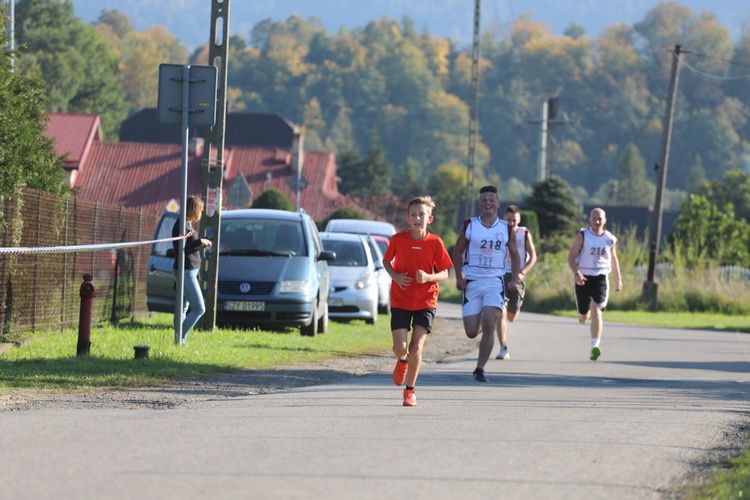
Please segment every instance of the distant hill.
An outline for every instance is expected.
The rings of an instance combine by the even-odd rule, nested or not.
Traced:
[[[295,12],[305,18],[314,16],[321,20],[329,32],[337,32],[342,25],[350,28],[366,25],[369,21],[386,16],[398,20],[407,15],[419,30],[450,38],[462,45],[468,45],[472,39],[474,2],[470,0],[269,0],[261,1],[233,0],[230,5],[230,32],[247,38],[252,27],[262,19],[285,20]],[[586,2],[578,0],[482,0],[482,23],[485,27],[490,23],[505,25],[522,14],[530,14],[533,20],[547,24],[555,34],[561,34],[573,21],[583,26],[590,36],[598,36],[602,29],[616,22],[631,24],[642,20],[648,11],[660,2],[656,0],[629,0]],[[183,43],[193,48],[207,41],[209,35],[210,9],[211,2],[207,0],[72,0],[77,16],[87,22],[95,22],[102,9],[118,10],[130,17],[137,29],[142,30],[151,25],[163,24]],[[750,2],[734,0],[681,0],[695,12],[709,11],[714,12],[735,40],[740,36],[742,22],[750,23]]]

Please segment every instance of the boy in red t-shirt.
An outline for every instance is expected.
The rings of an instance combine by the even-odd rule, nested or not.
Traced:
[[[403,406],[416,406],[414,388],[422,360],[422,351],[426,336],[431,332],[436,310],[439,291],[438,282],[448,278],[448,271],[453,265],[451,259],[441,238],[427,231],[427,225],[433,221],[432,211],[436,206],[429,195],[412,199],[408,204],[406,220],[410,228],[392,237],[383,259],[384,267],[392,279],[391,290],[391,325],[393,340],[393,351],[398,359],[393,374],[393,382],[399,386],[405,383]],[[407,348],[409,328],[413,328],[412,336]]]

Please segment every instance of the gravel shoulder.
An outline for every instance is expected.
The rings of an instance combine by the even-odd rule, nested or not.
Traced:
[[[24,389],[10,391],[0,394],[0,411],[29,411],[47,409],[144,409],[163,410],[203,401],[270,393],[308,386],[332,383],[343,379],[392,370],[394,356],[389,350],[376,354],[327,359],[313,364],[294,365],[262,370],[249,369],[237,372],[176,381],[169,386],[107,389],[82,392],[55,392]],[[477,348],[477,341],[468,339],[463,333],[462,321],[452,318],[440,318],[436,320],[433,333],[428,337],[422,363],[439,363],[471,352]]]

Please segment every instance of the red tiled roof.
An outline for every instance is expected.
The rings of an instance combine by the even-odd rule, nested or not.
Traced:
[[[47,113],[48,120],[46,126],[46,135],[54,140],[54,148],[58,157],[68,156],[63,163],[66,169],[78,169],[85,161],[93,142],[101,140],[101,128],[99,116],[73,113]]]
[[[79,176],[76,184],[79,199],[89,201],[164,211],[171,199],[180,200],[180,185],[181,145],[120,142],[122,143],[94,143],[86,168]],[[255,198],[271,187],[280,190],[296,207],[296,193],[290,180],[293,169],[285,162],[292,157],[288,152],[280,156],[278,148],[234,147],[224,151],[225,177],[223,199],[227,200],[226,192],[236,180],[238,175],[244,175]],[[336,183],[335,156],[333,152],[307,151],[304,155],[303,177],[308,181],[301,197],[301,207],[316,220],[323,219],[339,207],[357,204],[337,191]],[[188,165],[188,194],[200,194],[202,190],[202,155],[190,157]]]
[[[79,199],[129,207],[142,207],[147,210],[164,211],[171,200],[180,200],[181,179],[180,170],[182,159],[181,145],[126,142],[102,142],[99,116],[68,113],[48,113],[47,135],[55,140],[55,148],[59,155],[70,153],[64,165],[72,171],[71,186],[77,190]],[[225,148],[223,161],[225,168],[223,200],[227,200],[226,194],[239,175],[244,176],[255,199],[270,187],[280,190],[296,207],[295,174],[290,166],[292,155],[290,150],[274,147],[235,146]],[[299,206],[316,220],[322,220],[335,210],[345,206],[353,206],[369,214],[352,198],[339,193],[336,180],[335,153],[322,151],[304,151],[303,188]],[[189,157],[187,194],[202,194],[202,149]],[[212,147],[212,158],[217,155]]]
[[[296,207],[296,195],[294,179],[296,173],[288,163],[292,155],[287,151],[276,148],[232,147],[232,163],[228,168],[224,185],[225,191],[236,181],[239,175],[244,176],[252,192],[253,199],[257,197],[269,188],[274,188],[282,192]],[[304,164],[302,172],[304,188],[301,193],[300,206],[315,219],[326,218],[334,209],[354,203],[338,192],[336,180],[335,154],[331,152],[315,151],[305,151],[304,156]]]
[[[96,202],[164,211],[170,200],[174,199],[179,202],[181,195],[181,177],[182,149],[180,145],[171,145],[121,142],[117,143],[94,143],[86,169],[79,176],[76,184],[79,199]],[[201,194],[202,156],[193,156],[188,158],[188,194]]]

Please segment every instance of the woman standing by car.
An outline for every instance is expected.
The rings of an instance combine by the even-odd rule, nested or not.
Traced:
[[[201,219],[204,204],[200,197],[191,196],[186,199],[185,215],[186,221],[185,228],[186,234],[191,235],[186,238],[184,246],[184,289],[182,313],[179,318],[175,315],[174,323],[176,331],[182,321],[182,333],[181,342],[184,342],[189,332],[206,311],[205,303],[198,278],[201,265],[201,249],[210,248],[212,244],[210,240],[198,237],[198,233],[191,224]],[[175,251],[174,273],[175,281],[179,283],[178,276],[179,240],[174,240],[173,244]],[[180,226],[179,222],[174,225],[172,233],[173,237],[179,236]],[[188,314],[188,305],[191,310]]]

